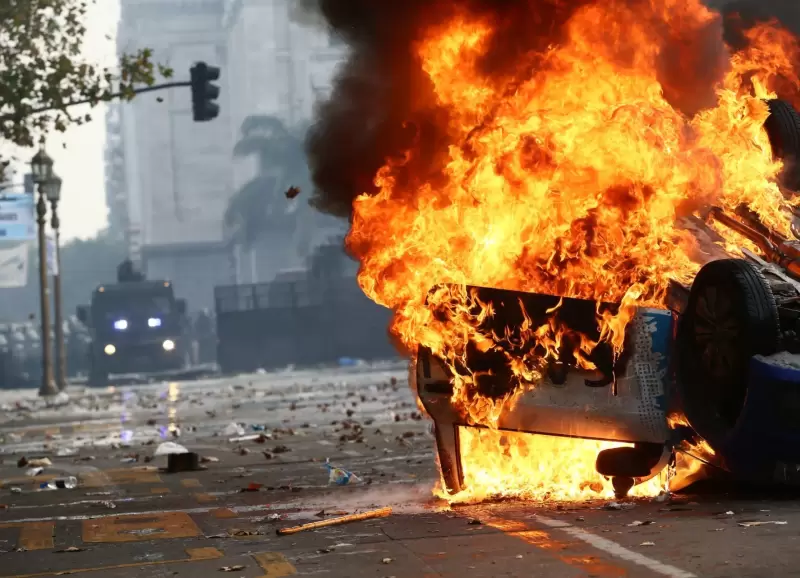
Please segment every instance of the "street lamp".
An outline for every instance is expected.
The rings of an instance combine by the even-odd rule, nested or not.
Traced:
[[[60,223],[58,215],[58,204],[60,199],[62,179],[53,172],[51,178],[43,182],[41,186],[44,190],[44,194],[49,202],[52,210],[51,225],[54,235],[54,266],[55,270],[53,274],[54,304],[55,345],[56,359],[56,382],[59,390],[63,391],[66,387],[67,376],[66,367],[66,350],[64,341],[61,278],[60,249]]]
[[[58,389],[53,379],[52,358],[47,273],[46,234],[45,229],[47,208],[45,199],[46,195],[46,186],[53,178],[53,161],[46,153],[42,147],[31,160],[31,170],[34,183],[38,185],[38,199],[36,207],[38,230],[39,273],[40,287],[41,322],[42,376],[42,380],[39,392],[40,397],[58,394]]]
[[[47,182],[53,177],[53,161],[47,154],[42,147],[31,160],[31,165],[33,181],[36,184]]]

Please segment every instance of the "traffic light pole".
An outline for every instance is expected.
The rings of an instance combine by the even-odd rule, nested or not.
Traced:
[[[125,91],[112,94],[102,100],[94,99],[86,99],[67,103],[62,107],[44,107],[30,111],[24,116],[29,116],[42,113],[80,105],[90,104],[95,105],[107,100],[126,97],[132,93],[139,94],[163,90],[172,88],[187,87],[191,87],[191,81],[174,82],[164,83],[156,85],[133,89],[130,91]],[[0,117],[0,122],[18,118],[18,115],[8,114]]]

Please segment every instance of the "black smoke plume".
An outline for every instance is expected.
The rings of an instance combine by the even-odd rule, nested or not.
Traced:
[[[566,23],[575,11],[589,4],[626,3],[635,13],[649,14],[650,0],[424,0],[385,1],[365,0],[297,0],[308,13],[322,17],[327,26],[350,46],[350,56],[338,73],[330,98],[319,106],[305,145],[315,189],[311,203],[324,212],[349,218],[356,195],[376,192],[373,180],[378,169],[391,159],[399,159],[413,144],[414,156],[391,174],[401,185],[436,184],[450,140],[443,132],[447,113],[435,104],[431,88],[415,56],[414,47],[424,31],[461,11],[491,19],[494,32],[480,68],[486,79],[512,91],[515,83],[527,79],[540,62],[537,57],[549,45],[562,41]],[[741,31],[757,22],[778,16],[784,23],[800,24],[800,2],[784,0],[742,0],[722,5],[723,17],[710,25],[667,28],[654,19],[652,33],[663,48],[658,77],[670,102],[688,115],[713,104],[714,88],[724,71],[727,54],[723,37],[734,47],[741,43]],[[618,58],[624,60],[635,47],[626,45],[621,37]]]

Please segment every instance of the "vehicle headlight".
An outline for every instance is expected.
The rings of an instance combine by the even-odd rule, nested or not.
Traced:
[[[116,347],[112,344],[107,344],[104,349],[105,354],[110,356],[116,353]]]
[[[152,317],[148,319],[148,327],[153,328],[159,327],[163,324],[160,318],[154,318]]]
[[[114,322],[114,328],[121,331],[126,330],[128,327],[128,321],[125,319],[119,319]]]
[[[167,339],[162,344],[163,349],[166,351],[171,351],[175,349],[175,345],[174,341]]]

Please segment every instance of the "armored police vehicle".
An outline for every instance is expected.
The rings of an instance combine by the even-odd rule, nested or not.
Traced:
[[[89,328],[91,339],[89,347],[89,386],[107,386],[110,375],[135,374],[160,374],[187,369],[191,364],[191,345],[187,334],[186,305],[184,300],[175,298],[172,284],[168,281],[147,281],[141,274],[134,272],[130,262],[124,262],[118,269],[118,283],[99,286],[93,293],[90,306],[78,306],[77,313],[79,320]]]

